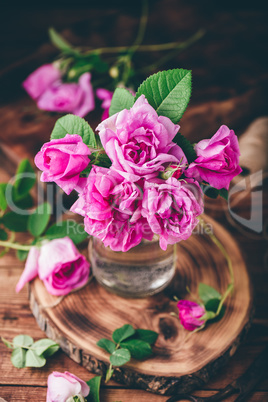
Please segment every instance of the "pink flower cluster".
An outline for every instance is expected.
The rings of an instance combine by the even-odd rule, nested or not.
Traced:
[[[46,111],[67,112],[83,117],[95,108],[95,103],[93,89],[91,83],[91,73],[85,73],[80,76],[78,83],[63,83],[60,70],[52,64],[47,64],[40,67],[28,76],[28,78],[23,82],[23,86],[26,91],[37,103],[38,108]]]
[[[85,230],[91,235],[100,238],[105,245],[116,251],[126,251],[140,243],[142,239],[150,240],[157,234],[162,249],[166,249],[168,244],[174,244],[189,237],[198,222],[197,218],[203,211],[202,191],[199,184],[204,181],[218,189],[224,188],[228,189],[231,179],[242,171],[238,164],[239,154],[238,141],[233,131],[223,125],[210,140],[202,140],[194,147],[198,157],[194,162],[189,164],[183,150],[173,140],[180,127],[164,116],[159,116],[142,94],[136,101],[130,110],[125,109],[101,122],[97,128],[103,146],[112,163],[109,169],[93,165],[88,178],[79,178],[79,173],[84,170],[90,153],[80,142],[78,135],[67,135],[64,139],[54,140],[44,146],[36,157],[36,164],[43,171],[42,178],[45,181],[55,180],[68,194],[73,188],[79,192],[79,198],[70,210],[84,217]]]

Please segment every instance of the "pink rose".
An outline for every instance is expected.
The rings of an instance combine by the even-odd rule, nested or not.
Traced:
[[[49,375],[47,385],[48,383],[47,396],[46,402],[64,402],[71,401],[72,397],[76,396],[80,397],[81,402],[85,400],[84,398],[89,394],[90,390],[89,386],[82,380],[74,375],[66,371],[62,373],[54,371],[53,373]]]
[[[109,110],[111,103],[113,95],[113,92],[110,91],[103,88],[100,88],[96,90],[96,94],[99,99],[103,101],[101,105],[101,106],[104,110],[104,111],[102,115],[102,121],[107,119],[109,116]]]
[[[199,181],[203,180],[217,189],[226,188],[228,191],[231,180],[242,171],[239,165],[239,157],[240,153],[239,149],[238,140],[233,130],[231,130],[223,124],[212,138],[203,140],[196,144],[195,148],[198,158],[192,163],[189,166],[185,173],[186,177],[192,177]]]
[[[38,168],[43,171],[41,177],[41,181],[45,182],[49,182],[53,181],[64,190],[65,194],[70,194],[73,189],[78,185],[80,173],[89,165],[89,159],[88,157],[91,153],[88,147],[84,144],[81,135],[72,135],[66,134],[65,138],[56,139],[44,144],[35,157],[35,163]]]
[[[145,182],[144,189],[144,193],[142,205],[142,215],[147,219],[153,233],[159,235],[160,241],[160,247],[165,251],[168,244],[174,244],[182,240],[186,240],[191,234],[193,230],[198,223],[197,217],[203,212],[203,207],[202,192],[198,183],[191,179],[180,181],[173,177],[166,180],[158,179],[153,179]]]
[[[91,73],[85,73],[79,77],[79,83],[63,83],[60,81],[54,83],[38,98],[37,103],[38,107],[43,110],[61,112],[65,112],[72,113],[78,116],[83,117],[88,113],[94,109],[95,105],[93,89],[90,81],[91,77]]]
[[[26,263],[25,268],[16,287],[16,292],[19,292],[25,284],[33,279],[38,275],[43,282],[48,292],[53,295],[58,296],[65,295],[74,289],[84,286],[87,282],[90,271],[90,265],[84,256],[80,254],[70,238],[65,236],[64,238],[56,239],[43,244],[40,248],[33,246],[30,251]]]
[[[40,67],[28,76],[28,77],[22,84],[27,93],[35,100],[39,98],[53,83],[60,80],[61,76],[60,70],[59,70],[52,64],[47,64]]]
[[[112,162],[112,169],[116,169],[129,180],[135,181],[142,177],[148,178],[157,176],[159,172],[165,169],[164,165],[171,162],[183,164],[187,162],[186,158],[181,148],[172,141],[179,129],[179,126],[172,123],[171,120],[163,116],[158,116],[156,111],[149,104],[144,95],[141,95],[130,110],[125,109],[107,119],[98,125],[97,129],[99,132],[101,141],[105,150]]]
[[[206,312],[204,308],[198,304],[194,302],[186,300],[180,300],[177,304],[177,306],[179,310],[179,318],[181,323],[186,330],[192,331],[202,326],[205,322],[205,320],[200,320],[200,318],[204,316]]]
[[[126,251],[140,243],[143,238],[152,239],[153,235],[146,220],[141,215],[142,189],[142,183],[136,183],[130,182],[125,179],[115,171],[101,167],[93,166],[87,180],[87,184],[83,192],[79,194],[79,198],[70,210],[84,216],[85,230],[90,234],[102,240],[105,246],[109,246],[113,251]]]

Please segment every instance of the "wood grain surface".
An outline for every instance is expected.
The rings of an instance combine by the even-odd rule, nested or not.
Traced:
[[[250,280],[243,260],[234,239],[216,222],[206,217],[207,222],[213,227],[213,232],[225,247],[233,263],[235,282],[235,293],[227,299],[225,315],[221,321],[207,327],[204,331],[193,335],[186,341],[188,334],[179,324],[177,319],[169,315],[177,312],[175,297],[180,298],[188,297],[186,286],[197,296],[198,283],[202,282],[217,288],[222,295],[230,282],[229,272],[226,261],[220,251],[206,234],[198,233],[194,234],[187,240],[177,244],[177,269],[174,279],[165,291],[155,296],[142,299],[126,299],[110,293],[94,281],[79,291],[69,295],[54,308],[43,308],[54,304],[57,298],[48,294],[41,280],[37,279],[30,286],[30,305],[39,325],[46,333],[60,344],[62,349],[74,360],[95,373],[104,375],[109,364],[107,353],[96,345],[98,340],[105,337],[110,339],[113,331],[126,323],[131,323],[134,327],[152,329],[160,334],[154,349],[154,356],[142,362],[133,359],[125,367],[116,368],[113,377],[117,381],[153,392],[168,395],[178,392],[188,392],[206,382],[235,352],[243,335],[247,332],[252,314],[252,298]]]

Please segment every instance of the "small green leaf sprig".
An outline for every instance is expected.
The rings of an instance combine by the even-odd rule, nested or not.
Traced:
[[[146,359],[153,354],[151,345],[155,343],[158,337],[157,333],[153,331],[144,329],[139,329],[135,330],[131,324],[126,324],[115,330],[112,335],[112,341],[105,338],[100,339],[96,344],[110,354],[110,365],[106,374],[106,384],[111,378],[114,371],[114,367],[119,367],[130,361],[132,357],[138,360]]]
[[[31,367],[35,367],[39,368],[44,366],[46,363],[46,359],[51,356],[58,351],[59,345],[51,339],[45,338],[34,342],[33,337],[26,335],[18,335],[10,342],[3,338],[1,338],[2,341],[8,348],[13,349],[11,356],[11,361],[13,365],[17,368]]]
[[[0,183],[0,247],[4,247],[0,253],[0,257],[4,256],[10,249],[15,249],[17,258],[22,261],[26,260],[29,251],[32,246],[41,244],[45,240],[51,240],[68,236],[77,245],[84,241],[89,235],[84,230],[84,225],[72,221],[71,224],[68,220],[53,224],[49,226],[52,211],[51,206],[48,202],[41,203],[34,209],[34,202],[31,191],[36,182],[36,174],[29,160],[25,158],[18,166],[14,178],[14,182]],[[28,232],[32,238],[28,244],[20,244],[15,241],[17,232]]]

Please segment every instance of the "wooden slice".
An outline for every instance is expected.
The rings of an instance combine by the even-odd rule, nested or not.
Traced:
[[[94,280],[84,288],[67,296],[56,307],[45,307],[54,303],[59,299],[48,294],[41,281],[37,279],[30,285],[30,305],[38,323],[48,336],[59,342],[62,349],[74,360],[96,374],[104,375],[109,363],[109,355],[97,346],[95,342],[104,337],[111,339],[112,331],[128,322],[137,328],[151,329],[159,333],[153,356],[142,362],[132,359],[129,364],[115,369],[113,378],[117,381],[130,386],[165,395],[170,395],[176,392],[188,392],[197,387],[202,387],[235,352],[243,336],[249,327],[252,311],[251,285],[247,270],[239,250],[232,236],[211,218],[205,217],[206,221],[213,226],[214,233],[226,248],[233,263],[235,282],[235,293],[225,301],[226,311],[222,320],[207,326],[205,330],[191,335],[181,327],[177,318],[170,315],[171,312],[177,313],[176,303],[172,297],[191,298],[186,290],[186,285],[196,295],[199,282],[203,282],[214,287],[221,293],[225,291],[230,279],[225,258],[207,235],[194,233],[188,240],[178,243],[178,258],[177,271],[173,281],[163,293],[143,299],[125,299],[108,292],[99,285]]]

